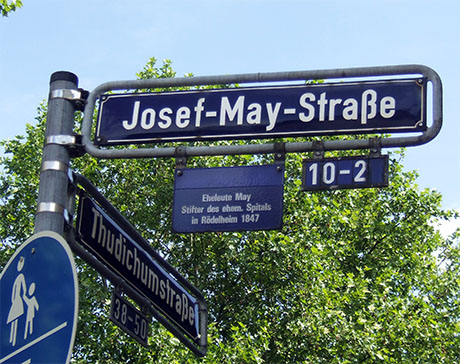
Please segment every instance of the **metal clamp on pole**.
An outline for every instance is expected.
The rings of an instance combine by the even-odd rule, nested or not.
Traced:
[[[38,206],[36,213],[36,214],[45,213],[56,213],[63,216],[66,223],[70,225],[73,219],[73,216],[62,206],[56,203],[52,202],[40,202]]]
[[[43,161],[40,173],[51,171],[61,172],[67,175],[69,183],[68,187],[69,189],[69,206],[73,206],[74,202],[74,192],[70,192],[76,190],[76,185],[74,181],[74,177],[73,172],[68,165],[62,162],[54,160],[50,160],[46,161]],[[41,202],[38,207],[37,213],[44,212],[52,212],[60,214],[64,216],[64,219],[67,226],[71,224],[73,219],[73,215],[69,213],[67,209],[60,205],[56,203],[52,202]]]
[[[73,206],[75,197],[74,192],[77,186],[75,184],[73,172],[66,163],[54,160],[49,160],[47,161],[43,161],[40,171],[40,173],[51,171],[59,172],[64,173],[67,177],[69,182],[68,186],[69,192],[69,206]],[[63,216],[65,223],[67,227],[72,224],[73,219],[73,215],[65,208],[61,205],[54,202],[41,202],[38,206],[37,213],[46,212],[52,212],[57,213]]]
[[[56,171],[65,173],[68,177],[70,182],[73,183],[74,178],[73,177],[73,173],[72,171],[67,164],[64,163],[59,161],[43,161],[41,168],[41,173],[48,171]]]
[[[67,205],[70,211],[74,211],[75,203],[75,195],[77,188],[77,186],[75,182],[74,173],[70,167],[65,163],[59,161],[51,160],[43,161],[41,169],[41,173],[49,171],[53,171],[65,173],[68,179],[68,191],[67,195],[68,199]],[[73,216],[67,212],[64,214],[70,218],[65,220],[66,226],[63,228],[68,228],[71,223],[73,219]]]
[[[53,135],[47,136],[45,141],[45,145],[54,144],[68,147],[72,158],[79,157],[85,154],[84,146],[82,143],[82,136],[77,134],[71,135]]]
[[[50,171],[50,170],[55,171],[60,171],[66,173],[68,173],[69,167],[68,165],[62,162],[58,161],[43,161],[41,168],[41,172]]]
[[[71,101],[74,103],[76,110],[83,111],[90,92],[80,88],[78,89],[55,89],[50,92],[49,99],[63,99]]]
[[[74,135],[51,135],[46,137],[45,145],[53,144],[67,146],[76,144],[76,136]]]

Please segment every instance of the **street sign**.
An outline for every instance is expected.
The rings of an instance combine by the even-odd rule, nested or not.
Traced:
[[[144,249],[128,234],[98,205],[90,197],[82,196],[79,203],[77,225],[78,238],[81,244],[87,248],[96,258],[125,280],[128,284],[148,299],[158,312],[178,327],[193,340],[197,342],[199,338],[199,312],[197,299],[190,294],[183,286],[156,261],[152,258],[152,254]]]
[[[0,363],[69,363],[74,342],[78,311],[78,290],[77,276],[73,256],[65,240],[56,233],[47,231],[37,234],[28,239],[13,255],[1,273],[0,282]]]
[[[313,135],[384,133],[407,132],[421,132],[426,130],[426,80],[422,78],[407,79],[314,84],[287,86],[240,88],[141,94],[137,93],[105,94],[101,96],[95,140],[95,144],[102,146],[124,144],[191,140],[268,138]]]
[[[388,186],[388,155],[375,157],[365,156],[334,158],[311,159],[303,161],[303,175],[302,186],[304,190],[325,190],[376,187],[384,187]]]
[[[282,225],[283,209],[284,165],[270,165],[233,167],[177,169],[175,178],[173,210],[173,232],[233,231],[262,230],[280,229]]]
[[[145,347],[148,347],[148,340],[147,342],[149,321],[145,315],[119,294],[114,291],[112,295],[112,298],[110,314],[110,320],[121,328]]]

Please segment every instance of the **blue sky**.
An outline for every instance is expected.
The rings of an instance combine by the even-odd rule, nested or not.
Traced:
[[[178,76],[191,72],[197,76],[244,73],[309,70],[408,64],[422,64],[432,68],[441,75],[444,91],[444,123],[440,135],[428,144],[407,149],[404,165],[407,170],[417,170],[420,175],[418,182],[421,188],[435,188],[443,194],[443,207],[460,209],[460,176],[458,140],[460,136],[460,117],[457,110],[460,100],[460,2],[456,0],[349,0],[179,0],[159,1],[151,0],[111,1],[89,0],[71,1],[51,0],[24,1],[24,7],[0,21],[0,140],[25,133],[25,123],[34,123],[37,105],[48,96],[49,76],[55,71],[67,70],[79,75],[80,87],[90,90],[107,81],[133,79],[151,57],[171,59]]]

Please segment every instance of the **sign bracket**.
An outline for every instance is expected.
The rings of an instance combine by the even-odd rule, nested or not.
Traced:
[[[129,293],[127,293],[128,287],[128,285],[124,279],[121,279],[114,287],[113,291],[118,294],[121,295],[125,295],[129,297],[130,297]],[[148,302],[147,298],[144,297],[144,301],[140,303],[134,300],[133,301],[137,304],[139,305],[140,311],[150,318],[152,316],[151,313],[151,306]]]
[[[382,150],[381,142],[381,138],[375,137],[377,138],[371,138],[370,140],[371,144],[370,153],[370,157],[377,157],[381,156],[381,148]]]
[[[50,92],[49,99],[62,99],[70,101],[74,103],[76,110],[83,111],[86,103],[86,101],[89,95],[89,91],[79,88],[77,89],[55,89]]]
[[[179,169],[186,168],[187,161],[186,148],[184,147],[177,147],[176,150],[175,154],[176,162],[176,169]]]
[[[323,141],[321,140],[314,140],[313,143],[313,150],[314,154],[313,158],[316,159],[323,159],[325,154],[323,143]]]
[[[85,150],[82,141],[82,135],[76,134],[75,133],[71,135],[51,135],[46,137],[46,145],[57,145],[67,147],[69,151],[71,158],[79,157],[85,154]]]
[[[285,153],[286,155],[285,143],[283,142],[278,142],[274,144],[274,163],[277,164],[283,164],[284,166],[285,160]]]

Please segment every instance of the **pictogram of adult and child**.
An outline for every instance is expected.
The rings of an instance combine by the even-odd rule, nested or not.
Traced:
[[[16,340],[18,329],[19,318],[25,314],[26,314],[26,320],[24,332],[24,339],[27,339],[28,335],[33,333],[33,323],[36,311],[39,311],[39,304],[34,294],[36,289],[34,281],[27,286],[24,274],[21,272],[25,263],[25,257],[20,257],[17,266],[18,275],[15,279],[12,289],[11,298],[11,305],[7,319],[7,324],[11,324],[9,341],[14,347],[16,344]]]

